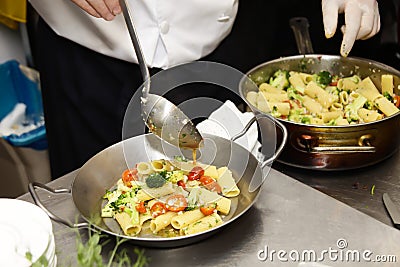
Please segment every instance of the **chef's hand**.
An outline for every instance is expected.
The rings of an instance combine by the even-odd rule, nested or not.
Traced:
[[[89,14],[93,16],[98,18],[102,18],[108,21],[113,20],[115,16],[121,13],[121,8],[118,0],[70,0],[73,2]]]
[[[341,29],[344,35],[340,51],[341,55],[345,57],[347,56],[352,48],[355,41],[359,39],[365,40],[375,35],[380,30],[380,18],[377,0],[322,0],[322,5],[323,19],[326,37],[330,38],[335,34],[337,26],[339,13],[345,13],[345,25],[343,25]]]

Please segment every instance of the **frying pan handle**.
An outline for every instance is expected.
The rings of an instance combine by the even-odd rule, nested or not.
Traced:
[[[281,143],[276,151],[273,156],[272,156],[263,162],[262,161],[261,168],[264,169],[264,167],[271,164],[278,158],[285,146],[288,138],[288,132],[285,126],[279,121],[275,119],[274,118],[275,125],[279,127],[282,132],[282,139]]]
[[[231,138],[231,141],[234,141],[246,134],[247,132],[250,128],[255,121],[256,123],[256,117],[252,117],[248,123],[246,125],[241,131]]]
[[[342,153],[349,153],[368,152],[374,152],[376,151],[375,147],[371,147],[365,146],[364,147],[358,146],[340,147],[341,146],[337,147],[314,147],[311,152],[316,152],[320,153],[327,152],[335,153],[333,152]]]
[[[303,55],[308,54],[312,54],[314,53],[310,36],[308,28],[309,28],[309,24],[307,18],[303,17],[295,17],[290,19],[289,23],[294,33],[299,54]]]
[[[265,166],[270,164],[277,159],[277,158],[281,153],[284,148],[288,138],[288,132],[285,126],[279,121],[269,116],[267,117],[269,117],[273,120],[276,126],[278,126],[282,132],[282,141],[280,145],[274,154],[274,155],[269,158],[262,163],[261,168],[264,168]],[[255,116],[247,123],[243,130],[231,138],[232,142],[244,135],[249,130],[253,123],[257,120],[256,116]]]
[[[90,225],[87,223],[79,223],[73,224],[57,216],[47,209],[41,201],[36,191],[36,188],[40,188],[45,190],[54,194],[67,193],[71,193],[71,189],[54,189],[47,186],[43,184],[36,182],[31,182],[33,183],[29,183],[28,188],[31,195],[36,205],[40,207],[51,219],[57,222],[65,225],[71,228],[90,228]]]
[[[308,134],[301,134],[298,138],[298,143],[297,145],[298,149],[303,149],[308,152],[321,153],[348,153],[369,152],[371,153],[376,152],[376,148],[371,144],[372,135],[368,134],[362,136],[355,140],[358,144],[358,146],[354,145],[326,145],[326,141],[324,145],[318,145],[319,142],[324,143],[324,140],[319,141],[317,136],[315,136]]]

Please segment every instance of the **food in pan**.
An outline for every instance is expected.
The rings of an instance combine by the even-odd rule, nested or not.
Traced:
[[[311,74],[293,71],[277,70],[268,81],[260,84],[258,92],[252,91],[247,93],[246,97],[249,102],[263,112],[269,113],[275,117],[299,123],[318,125],[344,125],[366,123],[376,121],[399,112],[400,101],[400,97],[393,92],[394,83],[392,75],[381,75],[381,82],[382,94],[377,88],[369,77],[363,79],[356,75],[341,78],[326,71],[322,71],[316,74]]]
[[[223,223],[224,216],[228,215],[231,209],[231,198],[237,197],[240,193],[230,170],[226,167],[217,168],[216,166],[202,164],[180,159],[178,160],[158,160],[137,163],[135,168],[124,171],[114,188],[104,194],[105,204],[102,209],[102,217],[114,218],[119,224],[125,235],[132,236],[151,234],[163,237],[170,237],[188,235],[206,231]]]

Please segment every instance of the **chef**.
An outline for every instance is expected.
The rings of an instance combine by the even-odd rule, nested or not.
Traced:
[[[133,49],[122,15],[118,0],[29,0],[40,16],[37,28],[35,62],[41,74],[41,82],[52,177],[56,178],[79,167],[96,153],[108,146],[121,140],[122,123],[125,110],[135,90],[140,87],[142,80]],[[268,49],[280,46],[274,32],[286,30],[278,23],[279,15],[293,10],[306,9],[320,15],[321,4],[318,0],[319,9],[313,7],[317,1],[274,1],[258,0],[254,1],[222,0],[128,0],[146,60],[152,75],[159,70],[199,59],[214,61],[226,64],[245,72],[256,65],[272,57],[282,56],[277,49]],[[322,0],[322,12],[325,35],[328,39],[334,36],[338,26],[338,14],[345,13],[345,24],[340,28],[344,35],[339,52],[347,57],[356,39],[369,39],[379,31],[380,21],[377,0]]]

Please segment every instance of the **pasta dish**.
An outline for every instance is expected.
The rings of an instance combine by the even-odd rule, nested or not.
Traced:
[[[163,159],[137,163],[135,168],[125,170],[115,186],[104,194],[105,203],[102,208],[101,217],[106,218],[114,218],[126,236],[137,236],[156,235],[162,237],[171,237],[195,234],[215,227],[223,223],[223,218],[230,213],[232,205],[232,198],[237,197],[240,193],[230,170],[226,167],[217,168],[216,166],[200,164],[196,164],[181,157],[177,157],[171,161]]]
[[[356,75],[341,78],[326,71],[322,71],[317,74],[311,74],[293,71],[277,70],[268,81],[260,84],[258,92],[248,92],[246,97],[249,102],[263,112],[269,113],[275,117],[299,123],[319,125],[346,125],[373,122],[395,114],[399,111],[400,101],[400,97],[393,92],[394,83],[392,75],[381,75],[380,92],[369,77],[363,79]]]

